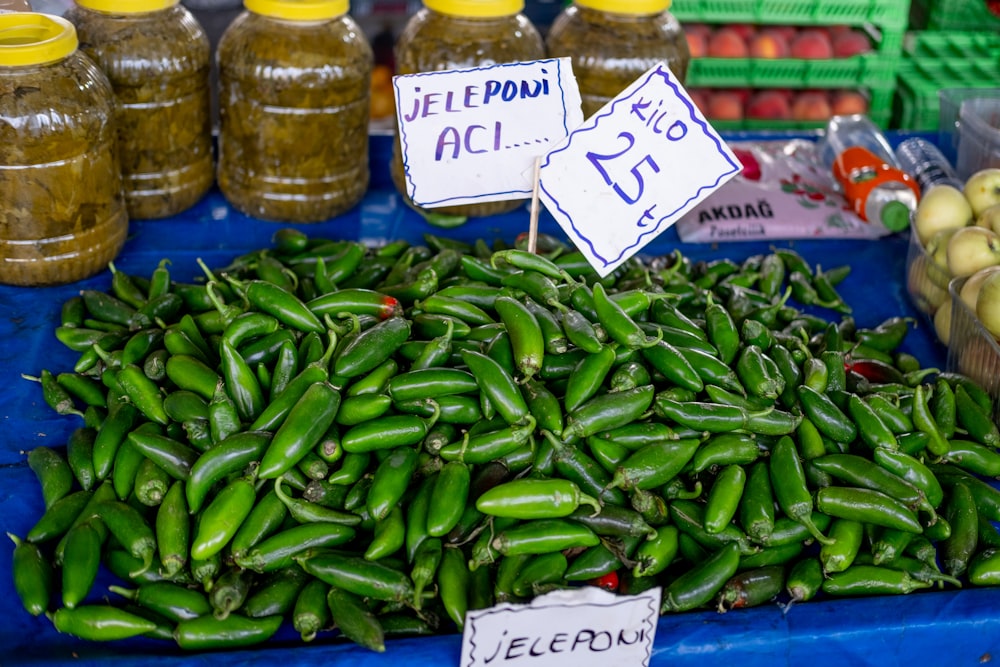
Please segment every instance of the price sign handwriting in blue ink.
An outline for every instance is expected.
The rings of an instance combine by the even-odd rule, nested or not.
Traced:
[[[663,62],[654,67],[570,135],[565,141],[548,153],[541,166],[540,199],[601,275],[605,276],[738,172],[741,167],[736,157],[705,120]]]

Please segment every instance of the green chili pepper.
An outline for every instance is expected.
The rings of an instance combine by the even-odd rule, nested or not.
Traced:
[[[947,453],[949,446],[948,441],[938,427],[935,421],[928,402],[925,386],[921,384],[916,387],[913,399],[912,416],[914,426],[929,437],[926,446],[931,453],[937,456],[942,456]],[[956,405],[959,400],[956,392]]]
[[[355,595],[348,589],[343,589],[334,585],[327,594],[327,603],[333,620],[344,636],[361,646],[382,654],[385,650],[384,637],[384,631],[377,617],[367,609]]]
[[[963,385],[958,385],[954,391],[958,423],[965,429],[972,438],[985,445],[996,448],[1000,446],[1000,432],[990,413],[983,410],[971,397]]]
[[[202,512],[191,545],[191,558],[198,560],[204,560],[218,553],[228,544],[252,509],[256,493],[253,478],[236,478],[219,492]]]
[[[50,563],[39,547],[8,532],[8,536],[13,542],[15,546],[11,559],[11,569],[15,590],[25,610],[33,616],[39,616],[47,611],[51,597],[53,573]]]
[[[69,494],[73,488],[74,475],[66,459],[50,447],[38,446],[28,452],[27,459],[28,465],[35,475],[41,491],[45,510],[49,509],[55,502]]]
[[[94,512],[115,538],[132,556],[142,561],[142,568],[138,571],[130,574],[134,576],[142,573],[150,567],[155,555],[156,545],[154,532],[145,519],[137,510],[124,502],[113,500],[105,500],[96,504]]]
[[[746,473],[742,466],[735,464],[730,464],[723,468],[716,477],[713,483],[708,496],[705,510],[704,523],[705,529],[710,533],[719,533],[733,520],[740,504],[746,482]]]
[[[667,483],[683,470],[694,455],[700,445],[700,441],[696,439],[683,439],[672,441],[666,441],[649,444],[637,450],[622,463],[614,473],[613,486],[623,489],[653,489]]]
[[[939,554],[944,571],[951,576],[958,577],[965,573],[971,559],[976,552],[978,545],[978,513],[971,490],[966,484],[959,482],[951,487],[944,514],[951,528],[951,535],[939,544]]]
[[[786,579],[785,587],[790,597],[792,602],[802,602],[810,600],[820,591],[824,578],[822,566],[817,558],[806,558],[795,562],[792,566]]]
[[[693,568],[673,580],[663,592],[663,600],[660,613],[688,611],[707,604],[736,572],[739,564],[739,547],[734,543],[723,546]]]
[[[822,589],[825,593],[838,596],[906,594],[918,589],[931,587],[931,582],[921,582],[913,578],[908,572],[871,565],[855,565],[842,572],[832,574],[823,582]]]
[[[769,463],[769,472],[775,497],[783,512],[790,518],[803,524],[818,542],[825,544],[830,543],[830,538],[825,537],[812,520],[813,500],[807,486],[804,471],[793,440],[787,436],[782,436],[772,448]]]
[[[288,413],[262,456],[257,476],[261,479],[272,479],[280,476],[299,462],[309,451],[313,449],[333,423],[340,403],[340,394],[329,383],[317,382],[308,387]]]
[[[469,608],[469,583],[471,574],[466,563],[466,559],[460,549],[445,546],[442,556],[437,578],[440,599],[448,616],[461,631],[464,625],[466,613]]]
[[[300,553],[292,558],[307,572],[335,587],[354,594],[379,600],[387,600],[400,602],[412,600],[414,591],[413,583],[405,573],[380,563],[367,561],[360,557],[342,555],[326,551],[318,551],[311,553]]]
[[[514,298],[502,296],[496,299],[494,306],[509,335],[516,367],[523,377],[532,377],[540,372],[545,354],[545,342],[541,327],[536,317],[526,305]]]
[[[505,529],[492,539],[491,544],[495,550],[506,557],[519,555],[548,553],[573,548],[595,546],[601,541],[587,526],[561,519],[537,519],[521,523],[516,526]]]
[[[864,528],[860,522],[843,518],[835,518],[827,535],[832,539],[831,543],[821,545],[819,556],[824,571],[827,575],[837,572],[842,572],[852,565],[859,552],[864,534]]]
[[[50,617],[57,631],[90,641],[110,641],[130,638],[153,631],[157,627],[154,622],[118,608],[107,605],[82,605],[72,609],[65,607],[58,609]]]
[[[819,511],[834,517],[851,519],[862,522],[915,533],[919,533],[923,530],[915,514],[900,502],[882,492],[866,488],[844,487],[824,487],[816,492],[816,506]]]
[[[259,618],[251,618],[237,614],[228,614],[224,619],[211,615],[205,615],[179,622],[174,631],[174,639],[182,649],[195,651],[217,649],[230,649],[251,646],[265,642],[277,632],[282,622],[282,617],[277,615]]]
[[[70,528],[66,535],[66,545],[63,555],[62,580],[62,606],[72,609],[84,601],[94,584],[101,561],[101,544],[104,540],[104,535],[93,526],[94,519],[89,519]]]

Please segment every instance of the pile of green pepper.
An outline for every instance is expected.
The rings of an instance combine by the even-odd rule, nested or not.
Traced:
[[[663,614],[716,605],[719,610],[822,596],[897,594],[933,587],[1000,583],[1000,492],[983,479],[1000,475],[1000,441],[990,396],[968,378],[926,367],[899,349],[912,322],[896,317],[870,328],[857,327],[837,289],[848,269],[821,271],[789,248],[745,260],[692,263],[680,255],[629,263],[601,280],[577,251],[543,235],[540,252],[425,236],[426,244],[390,243],[378,248],[281,229],[271,245],[186,283],[171,276],[166,260],[147,278],[113,270],[110,291],[85,290],[65,303],[56,337],[79,355],[72,371],[38,374],[45,399],[57,412],[83,419],[63,450],[37,446],[27,458],[40,483],[46,511],[24,537],[14,536],[13,578],[27,612],[50,617],[57,630],[95,641],[145,635],[174,641],[185,650],[241,646],[266,641],[287,621],[307,641],[335,628],[346,638],[381,652],[387,636],[446,632],[461,628],[467,611],[590,582],[629,594],[662,585]],[[122,580],[110,605],[93,584],[102,565]]]

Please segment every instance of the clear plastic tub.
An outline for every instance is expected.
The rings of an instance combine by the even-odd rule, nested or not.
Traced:
[[[951,88],[940,91],[939,128],[939,146],[955,167],[959,177],[964,180],[979,169],[1000,166],[1000,88]]]
[[[976,315],[960,297],[960,291],[968,278],[954,278],[949,285],[949,294],[952,306],[949,343],[947,359],[947,370],[967,375],[987,390],[994,401],[994,421],[1000,420],[1000,345],[983,325]]]

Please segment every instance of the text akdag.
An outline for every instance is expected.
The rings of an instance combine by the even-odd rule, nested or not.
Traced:
[[[488,80],[482,85],[467,85],[458,91],[434,92],[422,92],[418,86],[414,90],[417,94],[409,112],[402,115],[407,124],[423,118],[445,114],[460,114],[466,110],[527,100],[549,95],[552,87],[548,78],[535,79]],[[456,115],[456,124],[444,127],[440,132],[436,143],[435,160],[455,159],[464,153],[471,154],[497,152],[504,149],[502,121],[494,121],[491,127],[478,123],[463,124]],[[547,75],[549,70],[542,68],[541,72]]]

